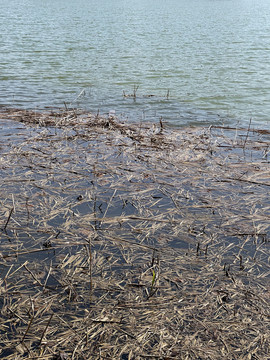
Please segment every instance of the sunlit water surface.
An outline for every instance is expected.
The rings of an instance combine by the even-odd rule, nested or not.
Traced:
[[[41,0],[2,0],[0,15],[0,104],[28,108],[60,107],[65,104],[75,107],[79,106],[91,111],[105,113],[115,109],[116,114],[137,121],[146,120],[157,121],[161,118],[173,125],[216,124],[248,124],[251,118],[253,125],[270,127],[270,0],[169,0],[165,2],[160,0],[101,0]],[[122,96],[132,94],[136,91],[136,98]]]

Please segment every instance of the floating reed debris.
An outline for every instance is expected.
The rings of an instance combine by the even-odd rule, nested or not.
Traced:
[[[120,121],[114,116],[103,117],[76,110],[53,111],[46,113],[8,109],[2,109],[0,148],[0,201],[1,205],[0,278],[0,358],[9,360],[20,359],[178,359],[269,359],[270,273],[270,217],[269,130],[205,128],[168,129],[161,120],[159,124],[132,124]]]

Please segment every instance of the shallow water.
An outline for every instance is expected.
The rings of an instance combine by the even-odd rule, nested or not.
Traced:
[[[135,0],[131,2],[123,0],[109,1],[79,0],[75,3],[70,0],[47,1],[19,0],[10,1],[2,0],[0,19],[0,37],[1,41],[0,64],[0,104],[30,108],[58,107],[64,104],[83,107],[95,112],[107,112],[112,109],[116,110],[116,114],[136,120],[157,120],[161,117],[173,125],[185,125],[222,123],[231,124],[252,122],[257,125],[269,126],[270,104],[269,100],[270,78],[269,46],[270,42],[270,3],[266,0],[241,0],[237,2],[230,0],[171,0],[167,2]],[[131,95],[134,91],[134,86],[138,87],[135,99],[122,96],[123,92]]]

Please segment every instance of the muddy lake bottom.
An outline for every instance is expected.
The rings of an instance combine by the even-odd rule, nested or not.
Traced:
[[[83,359],[269,359],[270,321],[270,202],[269,130],[237,129],[219,127],[171,129],[162,124],[130,123],[120,121],[113,117],[102,117],[76,110],[54,111],[42,113],[12,109],[1,109],[0,166],[1,237],[0,246],[0,359],[50,359],[54,360]]]

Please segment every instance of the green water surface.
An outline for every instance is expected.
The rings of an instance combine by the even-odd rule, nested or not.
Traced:
[[[107,112],[111,110],[135,120],[157,120],[161,117],[174,125],[208,124],[223,123],[227,124],[248,123],[251,117],[253,124],[269,127],[270,119],[270,0],[264,0],[154,0],[76,0],[1,0],[0,13],[0,104],[19,107],[32,108],[58,107],[64,104],[83,107],[92,111]],[[123,92],[131,95],[136,86],[136,99],[122,96]]]

